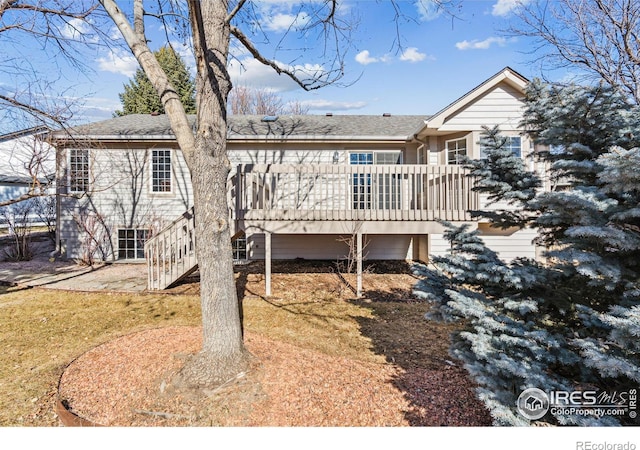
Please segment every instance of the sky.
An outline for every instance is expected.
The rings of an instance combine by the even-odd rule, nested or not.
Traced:
[[[406,114],[429,115],[435,113],[508,65],[529,79],[541,75],[529,54],[533,44],[520,37],[508,36],[502,31],[516,20],[514,10],[522,0],[464,0],[448,14],[435,9],[429,0],[398,0],[397,5],[410,19],[394,20],[394,6],[388,1],[362,0],[345,0],[336,14],[342,19],[356,19],[357,23],[352,29],[352,45],[339,47],[345,52],[345,74],[340,84],[306,92],[285,76],[280,76],[235,47],[229,68],[234,84],[276,91],[284,101],[296,101],[308,109],[310,114]],[[53,80],[50,93],[79,102],[73,122],[82,123],[111,118],[114,111],[121,107],[118,95],[138,67],[132,55],[123,48],[95,46],[82,52],[81,56],[86,66],[82,71],[70,66],[62,59],[40,54],[34,44],[25,43],[23,49],[15,46],[13,51],[29,53],[29,63],[36,73],[46,74]],[[307,71],[327,67],[327,59],[322,53],[322,39],[315,34],[300,38],[283,37],[285,30],[307,23],[312,19],[299,10],[295,0],[261,0],[255,8],[259,23],[245,23],[247,33],[266,56]],[[159,25],[149,20],[147,24],[153,50],[166,42]],[[10,73],[0,71],[0,92],[16,90]],[[193,59],[189,50],[182,42],[171,41],[192,69]],[[85,30],[84,24],[76,23],[74,29],[62,30],[71,37]],[[116,42],[122,43],[114,26],[102,31]],[[265,34],[250,34],[259,27]],[[285,50],[276,51],[276,42]]]

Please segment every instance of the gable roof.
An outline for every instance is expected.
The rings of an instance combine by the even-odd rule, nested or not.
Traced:
[[[442,126],[447,119],[454,113],[466,107],[495,88],[499,84],[503,82],[508,84],[524,94],[524,90],[529,82],[529,80],[508,66],[503,69],[488,79],[429,118],[414,134],[419,135],[429,129],[436,129]]]
[[[283,115],[265,122],[262,115],[233,115],[228,117],[228,140],[296,139],[303,140],[407,140],[415,129],[424,122],[426,116],[408,115],[392,116],[352,115]],[[175,140],[167,115],[133,114],[71,128],[70,132],[60,131],[53,133],[53,137],[58,140],[79,139],[88,139],[100,141],[115,140],[121,141],[148,140]],[[195,127],[195,115],[189,115],[190,124]]]

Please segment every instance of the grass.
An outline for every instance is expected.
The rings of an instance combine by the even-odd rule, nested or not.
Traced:
[[[53,409],[58,381],[67,364],[86,351],[117,336],[144,329],[170,325],[194,325],[200,322],[200,311],[197,298],[190,296],[142,295],[68,292],[39,289],[24,289],[0,287],[0,339],[3,343],[3,351],[0,355],[0,426],[22,425],[49,426],[57,424]]]
[[[165,326],[198,325],[201,319],[198,296],[192,295],[84,293],[39,289],[27,289],[0,287],[0,337],[4,350],[0,357],[0,426],[55,426],[57,422],[53,409],[56,396],[58,381],[68,363],[90,349],[113,338],[141,330]],[[374,354],[371,339],[362,335],[359,324],[364,320],[374,320],[372,309],[352,302],[346,302],[330,290],[318,288],[304,295],[292,288],[283,298],[265,300],[257,296],[246,296],[243,303],[246,329],[302,347],[317,350],[330,355],[340,355],[362,360],[381,361],[382,356]]]

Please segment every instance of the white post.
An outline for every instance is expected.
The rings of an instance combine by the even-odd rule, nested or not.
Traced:
[[[271,232],[265,230],[265,293],[266,297],[271,296],[271,255],[272,251],[271,244]]]
[[[362,234],[359,230],[356,235],[357,267],[357,281],[356,294],[358,298],[362,297],[362,273],[363,269],[362,258],[363,254],[362,241]]]

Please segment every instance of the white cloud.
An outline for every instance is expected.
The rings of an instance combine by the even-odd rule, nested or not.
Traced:
[[[278,75],[273,68],[265,65],[251,57],[246,57],[241,59],[232,59],[229,64],[228,68],[232,81],[236,85],[242,85],[251,87],[268,89],[278,92],[292,91],[300,88],[291,78],[285,75]],[[317,64],[306,64],[289,67],[296,75],[303,78],[312,76],[322,73],[323,67]],[[284,64],[278,63],[283,67],[288,67]]]
[[[401,61],[407,61],[413,63],[421,61],[426,59],[427,55],[424,53],[420,53],[416,47],[410,47],[405,49],[401,55],[400,58]]]
[[[380,59],[379,58],[371,57],[370,52],[367,50],[363,50],[355,56],[355,61],[363,65],[367,65],[372,63],[376,63],[380,61]]]
[[[529,0],[498,0],[493,6],[492,11],[492,15],[499,16],[503,17],[509,15],[513,11],[522,5],[525,5],[531,1]]]
[[[91,42],[97,42],[97,38],[94,34],[90,27],[85,20],[79,19],[74,18],[69,20],[61,29],[61,35],[65,38],[71,40],[81,40]]]
[[[305,26],[309,21],[309,16],[305,13],[301,13],[296,15],[288,14],[278,13],[274,15],[265,17],[260,23],[266,30],[277,32],[284,32],[291,28],[299,28]]]
[[[133,55],[126,51],[118,49],[110,50],[106,56],[97,59],[99,70],[121,74],[130,77],[134,75],[139,66],[137,61]]]
[[[367,50],[363,50],[355,56],[356,62],[365,65],[376,63],[390,63],[394,58],[389,55],[385,55],[378,57],[371,56],[370,52]],[[410,62],[413,63],[421,61],[431,57],[424,53],[419,52],[416,47],[409,47],[403,51],[399,58],[400,61]]]
[[[416,0],[414,4],[417,10],[419,16],[422,21],[429,21],[433,20],[437,18],[442,14],[443,10],[442,6],[435,0]]]
[[[500,37],[491,37],[481,41],[475,40],[470,41],[464,40],[455,44],[457,49],[462,50],[478,50],[476,49],[484,50],[488,49],[495,44],[499,46],[504,46],[508,43],[507,39]]]
[[[195,59],[193,51],[190,46],[178,41],[171,41],[171,46],[181,58],[185,64],[191,75],[191,76],[195,78],[196,72]]]

